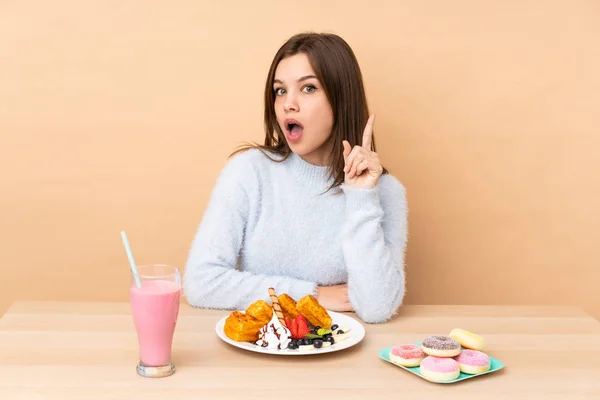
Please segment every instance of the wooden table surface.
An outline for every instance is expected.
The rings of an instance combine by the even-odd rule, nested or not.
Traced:
[[[238,349],[223,342],[215,335],[215,324],[227,311],[194,309],[182,303],[173,346],[173,360],[178,371],[170,377],[158,379],[142,378],[136,374],[135,366],[138,360],[137,341],[128,303],[88,303],[20,302],[14,304],[0,320],[0,399],[208,399],[352,399],[403,398],[412,400],[427,399],[501,399],[512,398],[535,399],[600,399],[600,323],[581,310],[567,307],[525,306],[404,306],[398,316],[390,323],[375,325],[364,324],[367,336],[359,345],[340,352],[302,357],[270,356]],[[377,350],[399,343],[420,341],[427,334],[446,334],[456,326],[483,335],[487,342],[487,353],[506,364],[503,370],[452,384],[437,384],[428,382],[379,358]]]

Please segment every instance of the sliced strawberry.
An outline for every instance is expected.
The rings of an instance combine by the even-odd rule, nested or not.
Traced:
[[[298,328],[296,320],[290,320],[290,322],[287,326],[291,333],[292,337],[292,338],[297,339],[298,337]]]
[[[286,326],[289,330],[289,328],[291,324],[291,319],[288,317],[284,317],[284,319]]]
[[[308,322],[305,316],[301,314],[298,314],[298,316],[296,318],[297,321],[300,320],[305,324],[308,326]]]
[[[297,332],[298,338],[304,338],[310,331],[307,320],[306,319],[303,315],[298,315],[294,321],[297,327]]]

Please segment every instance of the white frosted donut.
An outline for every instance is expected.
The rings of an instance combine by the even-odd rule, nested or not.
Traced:
[[[456,328],[450,332],[449,336],[459,342],[462,347],[469,349],[483,351],[485,348],[485,340],[480,336],[468,331],[462,329]]]

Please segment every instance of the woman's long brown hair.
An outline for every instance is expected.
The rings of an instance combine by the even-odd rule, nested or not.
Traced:
[[[332,151],[330,158],[330,177],[334,178],[329,190],[344,183],[344,173],[343,140],[347,140],[352,147],[361,144],[364,130],[370,114],[367,103],[361,72],[356,58],[350,46],[338,35],[325,33],[301,33],[291,37],[277,52],[271,64],[265,85],[264,100],[265,104],[264,111],[265,144],[245,144],[232,153],[231,156],[251,148],[257,148],[274,161],[283,161],[290,155],[291,151],[277,121],[274,107],[275,97],[273,86],[276,68],[282,59],[301,53],[306,54],[313,69],[324,90],[333,111],[333,123],[332,132],[325,145],[331,145]],[[376,152],[375,139],[373,135],[371,149]],[[282,156],[275,159],[269,156],[269,152]],[[383,173],[389,173],[384,167]]]

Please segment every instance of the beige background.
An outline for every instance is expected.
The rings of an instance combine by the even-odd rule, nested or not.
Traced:
[[[362,66],[371,107],[377,113],[376,136],[384,164],[407,186],[410,205],[410,241],[407,260],[408,286],[407,303],[440,304],[450,303],[559,304],[578,305],[600,318],[599,278],[600,163],[598,159],[600,87],[600,4],[596,1],[368,1],[305,1],[145,2],[39,0],[0,2],[0,312],[16,299],[126,300],[130,274],[118,231],[127,230],[138,263],[165,262],[182,266],[216,178],[232,148],[244,140],[262,140],[262,89],[271,58],[286,38],[301,30],[333,31],[343,36],[354,49]]]

